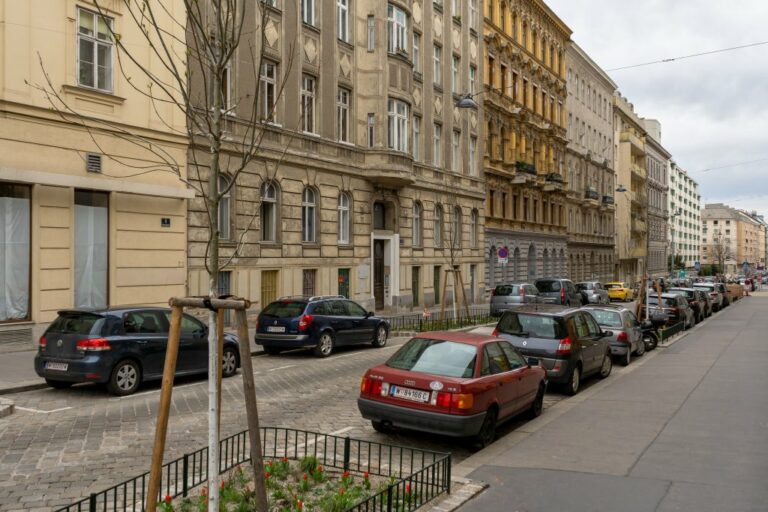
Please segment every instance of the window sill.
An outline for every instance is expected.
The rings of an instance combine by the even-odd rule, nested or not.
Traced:
[[[125,98],[117,96],[112,93],[107,92],[80,86],[65,85],[61,86],[65,93],[82,97],[89,100],[115,105],[123,105]]]
[[[343,47],[344,47],[350,50],[354,50],[354,46],[352,42],[337,38],[337,43]]]
[[[7,330],[14,328],[27,326],[31,326],[35,325],[35,322],[27,318],[25,319],[0,321],[0,331]]]
[[[302,26],[318,34],[320,34],[320,29],[318,26],[302,21]]]

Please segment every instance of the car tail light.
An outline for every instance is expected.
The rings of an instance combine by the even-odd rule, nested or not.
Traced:
[[[525,288],[521,286],[519,296],[521,297],[525,297]]]
[[[298,330],[302,332],[307,331],[311,325],[314,318],[310,315],[306,314],[300,318],[298,326]]]
[[[491,292],[491,297],[497,296],[496,295],[496,289],[494,288]]]
[[[626,332],[619,332],[617,336],[617,341],[625,343],[628,343],[629,341],[628,336]]]
[[[572,348],[572,344],[569,336],[565,338],[561,339],[558,345],[556,352],[557,355],[570,355]]]
[[[565,289],[561,287],[560,294],[560,296],[561,304],[565,304],[566,301],[565,296]]]
[[[497,337],[499,333],[498,328],[494,328],[494,330],[492,332],[492,336]]]
[[[94,339],[86,339],[77,341],[76,346],[77,350],[82,351],[104,351],[112,349],[107,339],[105,338],[96,338]]]
[[[43,336],[42,335],[39,339],[39,346],[42,350],[43,349],[47,347],[47,341],[45,337]]]
[[[373,379],[367,377],[363,377],[361,384],[361,394],[371,396],[387,396],[389,389],[389,384]]]
[[[449,408],[451,404],[451,393],[433,391],[432,396],[430,401],[431,405],[443,408]]]

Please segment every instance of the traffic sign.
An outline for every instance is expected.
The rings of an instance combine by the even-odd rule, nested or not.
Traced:
[[[506,247],[500,247],[497,251],[497,255],[499,264],[503,266],[508,264],[508,248]]]

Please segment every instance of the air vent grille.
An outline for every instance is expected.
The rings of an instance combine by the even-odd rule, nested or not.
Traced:
[[[87,172],[99,173],[102,172],[102,155],[93,153],[86,153],[86,168]]]

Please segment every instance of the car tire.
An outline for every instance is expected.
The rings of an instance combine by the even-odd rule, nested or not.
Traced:
[[[498,415],[497,407],[492,407],[487,410],[485,418],[477,435],[473,439],[473,444],[481,449],[491,444],[495,440]]]
[[[640,343],[638,343],[638,346],[635,352],[635,353],[637,357],[641,357],[645,354],[646,350],[645,342],[641,339]]]
[[[313,350],[313,354],[317,357],[324,358],[329,356],[332,354],[334,346],[334,337],[330,331],[326,331],[321,333],[317,346]]]
[[[577,394],[580,388],[581,371],[579,366],[575,366],[572,371],[568,381],[565,386],[565,393],[570,396],[573,396]]]
[[[388,424],[383,421],[372,420],[371,423],[372,426],[375,431],[381,433],[385,433],[389,432],[390,428],[389,428]]]
[[[263,346],[263,349],[266,354],[271,355],[279,355],[281,351],[282,350],[276,347],[267,346]]]
[[[545,391],[545,386],[542,384],[540,384],[535,398],[528,411],[528,415],[531,420],[541,415],[543,411],[543,403]]]
[[[222,377],[227,378],[233,376],[237,373],[238,363],[238,354],[236,349],[232,347],[226,347],[223,349],[222,360]]]
[[[610,352],[607,352],[604,356],[603,362],[600,371],[597,376],[601,379],[605,379],[611,374],[613,362],[610,356]]]
[[[621,364],[624,366],[628,366],[631,362],[631,347],[628,347],[627,350],[626,354],[622,356],[621,360]]]
[[[375,348],[380,348],[384,347],[387,343],[388,333],[386,327],[383,325],[379,325],[376,330],[372,344]]]
[[[45,380],[47,385],[55,389],[67,389],[71,387],[75,382],[64,381],[51,379],[46,378]]]
[[[141,381],[141,369],[139,365],[136,361],[130,359],[126,359],[118,362],[113,368],[108,383],[108,392],[117,396],[126,396],[134,393],[139,388]]]
[[[646,351],[654,350],[658,344],[658,340],[657,336],[653,333],[648,333],[643,336],[643,341],[645,345]]]

